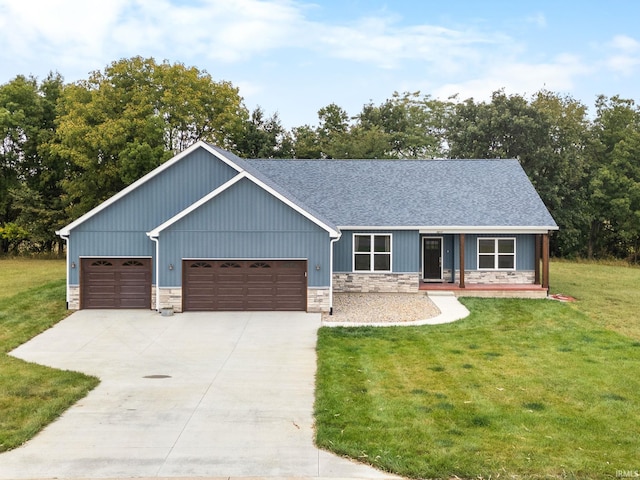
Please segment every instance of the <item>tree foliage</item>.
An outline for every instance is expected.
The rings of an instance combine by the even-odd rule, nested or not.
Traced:
[[[248,158],[288,158],[292,156],[292,142],[291,137],[281,123],[277,114],[273,114],[270,118],[266,118],[263,110],[259,106],[252,112],[250,117],[244,126],[243,133],[238,137],[236,149]]]
[[[488,101],[448,99],[444,102],[418,92],[394,93],[380,104],[367,103],[353,116],[334,102],[318,110],[317,126],[306,125],[284,128],[277,114],[267,115],[259,106],[249,113],[237,88],[227,81],[215,81],[208,73],[179,63],[157,62],[152,58],[135,57],[116,61],[78,82],[66,85],[59,74],[51,74],[42,81],[21,75],[0,87],[0,252],[32,250],[49,252],[60,246],[55,231],[200,139],[250,158],[387,158],[517,158],[561,228],[552,238],[552,254],[560,256],[613,256],[637,261],[640,244],[640,110],[632,99],[598,97],[591,118],[587,106],[572,98],[544,90],[528,98],[496,90]]]
[[[55,235],[55,229],[61,227],[67,219],[61,210],[63,192],[60,183],[65,173],[64,164],[47,147],[55,134],[56,106],[63,88],[63,80],[59,74],[51,74],[39,84],[35,78],[20,76],[0,87],[0,134],[2,138],[0,149],[0,168],[2,175],[0,182],[0,226],[3,230],[0,240],[1,251],[6,252],[19,247],[28,239],[33,248],[49,251],[60,241]],[[35,208],[41,211],[34,219]]]
[[[181,64],[157,63],[152,59],[134,58],[115,61],[103,71],[94,71],[88,79],[66,87],[60,101],[56,141],[50,146],[54,153],[68,162],[69,175],[64,182],[70,217],[77,217],[165,161],[178,151],[202,139],[233,151],[242,134],[247,113],[237,89],[228,82],[215,82],[208,74]]]
[[[593,127],[595,143],[593,148],[594,152],[593,173],[589,184],[592,214],[588,253],[600,256],[609,255],[630,258],[637,262],[640,243],[640,110],[633,100],[623,99],[617,96],[610,98],[600,96],[596,103],[597,116]]]
[[[553,250],[556,255],[569,255],[582,254],[586,237],[584,232],[588,225],[586,178],[589,160],[585,155],[585,148],[588,143],[589,129],[586,107],[573,99],[545,91],[540,91],[529,100],[519,95],[507,95],[502,91],[496,91],[489,102],[475,102],[472,98],[456,105],[447,130],[447,140],[452,158],[515,158],[519,160],[546,205],[562,229],[553,239]]]

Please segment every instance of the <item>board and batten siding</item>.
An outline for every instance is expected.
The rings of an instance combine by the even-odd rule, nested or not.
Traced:
[[[392,238],[392,268],[394,273],[415,273],[420,271],[420,260],[421,256],[420,236],[418,231],[396,230],[375,231],[367,230],[342,230],[342,235],[339,241],[335,243],[334,250],[334,272],[338,273],[353,272],[353,234],[391,234]]]
[[[443,239],[443,269],[459,268],[459,235],[443,234],[421,234],[417,231],[394,230],[382,231],[362,230],[364,231],[343,230],[341,239],[334,246],[334,271],[337,273],[352,272],[353,266],[353,233],[374,234],[392,234],[392,267],[394,273],[412,273],[421,271],[422,253],[422,237],[439,237]],[[487,235],[465,234],[465,267],[468,271],[477,269],[477,238],[502,238],[503,237],[516,238],[516,270],[535,270],[535,235],[519,234],[510,235],[506,234]]]
[[[159,265],[163,272],[160,278],[160,287],[170,287],[180,285],[182,280],[181,264],[183,259],[308,259],[308,286],[313,287],[330,286],[330,240],[328,232],[249,180],[243,179],[161,232],[159,237],[160,247]],[[169,264],[173,265],[173,270],[168,269]]]
[[[137,187],[108,208],[98,213],[77,227],[73,231],[149,231],[180,212],[235,176],[237,172],[226,164],[203,149],[199,149]]]
[[[83,256],[115,256],[126,257],[155,255],[155,246],[146,233],[178,213],[236,175],[236,171],[204,149],[198,149],[148,180],[105,209],[99,212],[79,225],[71,231],[68,253],[70,261],[79,265],[79,258]],[[79,284],[78,269],[72,269],[69,273],[69,284]]]

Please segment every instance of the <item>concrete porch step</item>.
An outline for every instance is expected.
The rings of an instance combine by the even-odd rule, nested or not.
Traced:
[[[426,292],[429,297],[450,296],[455,296],[455,294],[453,291],[441,290],[431,290]]]

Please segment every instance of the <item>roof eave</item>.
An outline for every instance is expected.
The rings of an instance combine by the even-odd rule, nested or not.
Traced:
[[[549,226],[466,226],[462,225],[458,226],[435,226],[416,225],[410,226],[386,225],[382,226],[360,225],[340,225],[339,230],[363,230],[380,231],[399,230],[401,231],[416,230],[423,234],[459,234],[463,233],[470,234],[494,234],[498,233],[511,234],[543,234],[560,229],[557,225]]]

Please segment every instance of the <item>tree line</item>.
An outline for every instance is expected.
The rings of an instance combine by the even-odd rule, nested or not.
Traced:
[[[527,97],[496,91],[488,102],[454,97],[442,101],[417,92],[394,93],[381,104],[368,103],[353,117],[335,103],[319,109],[317,126],[306,125],[285,129],[276,113],[268,115],[259,107],[248,110],[237,88],[227,81],[216,81],[207,72],[178,63],[157,62],[152,58],[135,57],[112,62],[104,70],[92,72],[86,80],[66,84],[60,74],[52,73],[43,80],[20,75],[0,87],[0,253],[62,251],[56,231],[198,140],[207,141],[247,158],[352,158],[356,159],[517,158],[561,228],[552,238],[552,254],[561,257],[618,258],[637,262],[640,236],[640,110],[632,99],[598,96],[592,114],[586,105],[573,98],[544,90]]]

